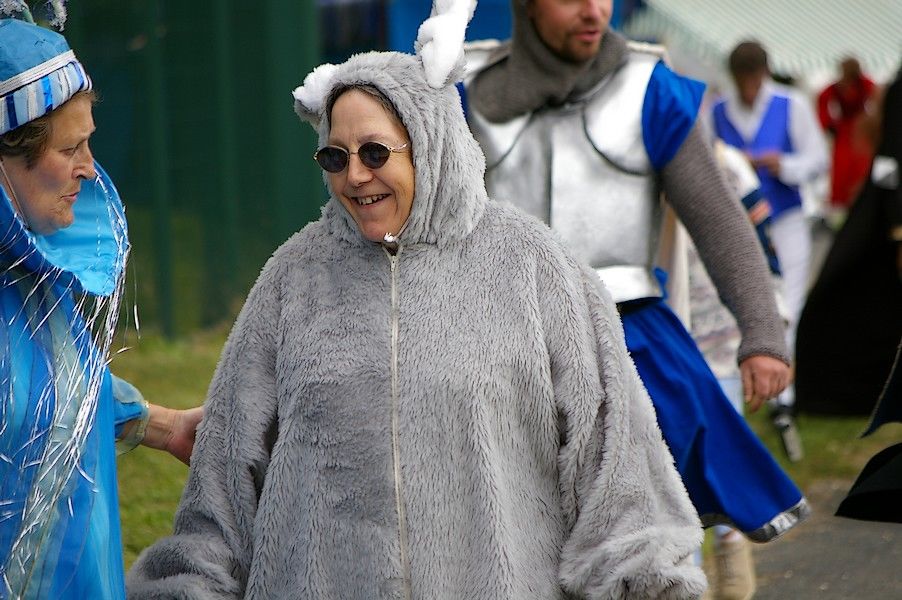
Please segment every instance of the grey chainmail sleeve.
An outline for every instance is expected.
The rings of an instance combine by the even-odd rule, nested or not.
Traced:
[[[768,355],[790,363],[782,322],[777,310],[772,281],[762,250],[748,217],[726,181],[697,122],[675,156],[660,172],[663,192],[692,238],[723,303],[735,317],[742,335],[737,357],[739,362],[753,355]]]

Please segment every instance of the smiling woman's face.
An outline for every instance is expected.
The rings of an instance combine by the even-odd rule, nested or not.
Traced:
[[[341,95],[333,105],[330,118],[331,126],[328,144],[351,151],[347,168],[337,173],[328,173],[328,181],[333,193],[350,213],[365,238],[371,241],[382,241],[387,233],[397,235],[409,217],[415,193],[415,178],[407,132],[403,126],[376,98],[360,90],[352,89]],[[373,170],[363,164],[356,152],[365,142],[378,142],[394,149],[409,144],[403,151],[391,152],[386,164]]]
[[[29,168],[23,155],[3,158],[3,164],[10,182],[2,181],[7,192],[18,205],[16,209],[29,228],[37,234],[48,235],[71,225],[74,220],[73,208],[79,194],[82,179],[92,179],[96,177],[93,159],[88,143],[95,127],[92,116],[92,102],[89,96],[75,96],[51,114],[51,133],[46,147],[33,166]]]

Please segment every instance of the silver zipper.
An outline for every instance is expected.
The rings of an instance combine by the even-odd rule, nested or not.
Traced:
[[[399,316],[399,303],[397,273],[398,260],[401,250],[399,246],[394,256],[386,250],[390,260],[391,276],[391,385],[392,407],[392,444],[396,506],[399,528],[399,550],[405,600],[412,600],[410,569],[408,554],[408,537],[405,510],[401,494],[401,474],[399,432],[399,395],[398,372]]]

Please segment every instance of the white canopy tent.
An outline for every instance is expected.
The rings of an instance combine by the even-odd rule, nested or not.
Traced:
[[[853,56],[859,59],[866,74],[879,82],[889,81],[899,68],[902,57],[902,0],[646,0],[646,8],[636,12],[624,26],[624,33],[634,39],[657,41],[666,45],[675,68],[691,76],[705,80],[718,88],[728,83],[725,64],[730,51],[741,41],[754,38],[767,49],[773,73],[791,77],[802,88],[813,92],[838,75],[838,63],[843,57]]]

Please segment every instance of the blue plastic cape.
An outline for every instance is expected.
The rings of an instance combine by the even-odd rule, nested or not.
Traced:
[[[129,247],[123,208],[116,189],[104,171],[96,164],[98,178],[83,183],[75,205],[75,224],[48,237],[34,235],[23,224],[0,186],[0,450],[0,598],[123,598],[124,589],[115,464],[115,427],[142,414],[140,404],[117,406],[106,360],[117,315],[122,277]]]

